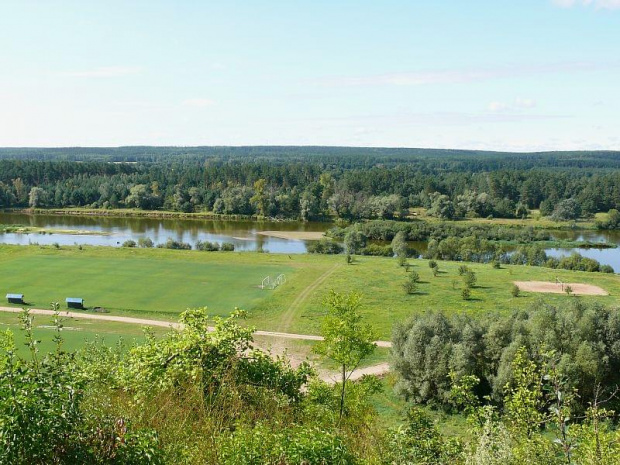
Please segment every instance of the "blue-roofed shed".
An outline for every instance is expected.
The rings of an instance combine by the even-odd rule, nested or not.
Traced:
[[[10,293],[6,295],[6,297],[9,303],[18,304],[24,304],[24,295],[22,294],[14,294]]]
[[[80,298],[66,298],[66,303],[68,308],[83,309],[84,309],[84,299]]]

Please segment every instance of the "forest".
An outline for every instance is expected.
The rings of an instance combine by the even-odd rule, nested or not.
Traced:
[[[342,219],[346,220],[407,218],[411,208],[424,207],[429,215],[442,219],[467,218],[521,218],[531,209],[539,209],[541,214],[556,220],[572,220],[620,208],[620,152],[559,152],[531,154],[437,150],[310,147],[196,147],[192,148],[124,147],[113,149],[0,149],[0,208],[55,208],[84,207],[105,209],[128,208],[185,212],[209,212],[220,214],[308,220]]]

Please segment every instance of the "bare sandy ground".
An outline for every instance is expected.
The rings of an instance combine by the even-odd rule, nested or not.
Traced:
[[[595,285],[580,283],[564,283],[564,290],[561,284],[557,284],[554,282],[532,281],[515,281],[514,283],[523,291],[543,293],[548,293],[561,294],[565,293],[566,286],[570,286],[574,295],[600,295],[604,296],[609,295],[607,291]]]
[[[260,231],[256,234],[272,237],[291,240],[318,240],[324,237],[324,232],[300,231]]]

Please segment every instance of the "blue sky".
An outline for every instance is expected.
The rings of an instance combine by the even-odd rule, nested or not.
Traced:
[[[326,145],[426,147],[507,150],[620,149],[620,0],[359,1],[112,1],[0,1],[0,146],[225,145]]]

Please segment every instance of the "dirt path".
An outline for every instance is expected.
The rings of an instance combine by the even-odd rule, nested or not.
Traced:
[[[184,326],[179,323],[175,323],[164,321],[110,315],[61,311],[60,316],[65,317],[134,324],[146,326],[154,326],[168,328],[180,329]],[[321,336],[269,331],[256,331],[254,334],[258,336],[262,336],[286,339],[310,340],[319,341],[323,339]],[[389,363],[383,363],[356,370],[349,380],[356,380],[365,375],[374,375],[381,376],[389,371]],[[338,382],[340,374],[336,372],[326,371],[320,370],[319,375],[320,379],[331,384]],[[36,309],[30,309],[30,314],[39,315],[53,316],[54,312],[50,310]],[[10,307],[0,307],[0,311],[11,313],[21,313],[23,309]],[[375,341],[378,347],[391,347],[390,341]],[[209,330],[215,330],[211,326]]]
[[[389,372],[390,368],[388,363],[382,363],[380,364],[374,365],[359,369],[353,372],[353,373],[349,380],[353,381],[361,378],[365,375],[371,375],[380,376],[385,374]],[[320,379],[328,383],[333,384],[340,381],[341,373],[334,372],[320,371],[319,374]]]
[[[298,294],[289,307],[282,316],[279,328],[281,331],[286,332],[291,325],[298,309],[308,296],[341,266],[341,264],[336,264],[320,276],[313,282],[305,288],[302,292]]]
[[[293,325],[293,320],[297,311],[301,305],[315,289],[325,282],[325,280],[331,276],[342,264],[336,264],[320,276],[313,282],[309,284],[306,288],[297,295],[287,310],[281,316],[279,329],[284,332]]]
[[[65,311],[61,311],[60,316],[65,317],[86,319],[134,324],[146,326],[152,326],[177,329],[181,329],[183,324],[164,321],[102,314],[84,313]],[[256,331],[254,334],[258,336],[274,337],[276,338],[319,341],[323,339],[321,336],[279,332],[273,331]],[[36,309],[30,309],[30,314],[53,316],[54,312],[50,310]],[[6,307],[0,307],[0,311],[12,313],[22,313],[22,308]],[[390,341],[376,341],[378,347],[391,347]],[[213,326],[208,329],[214,331]]]

